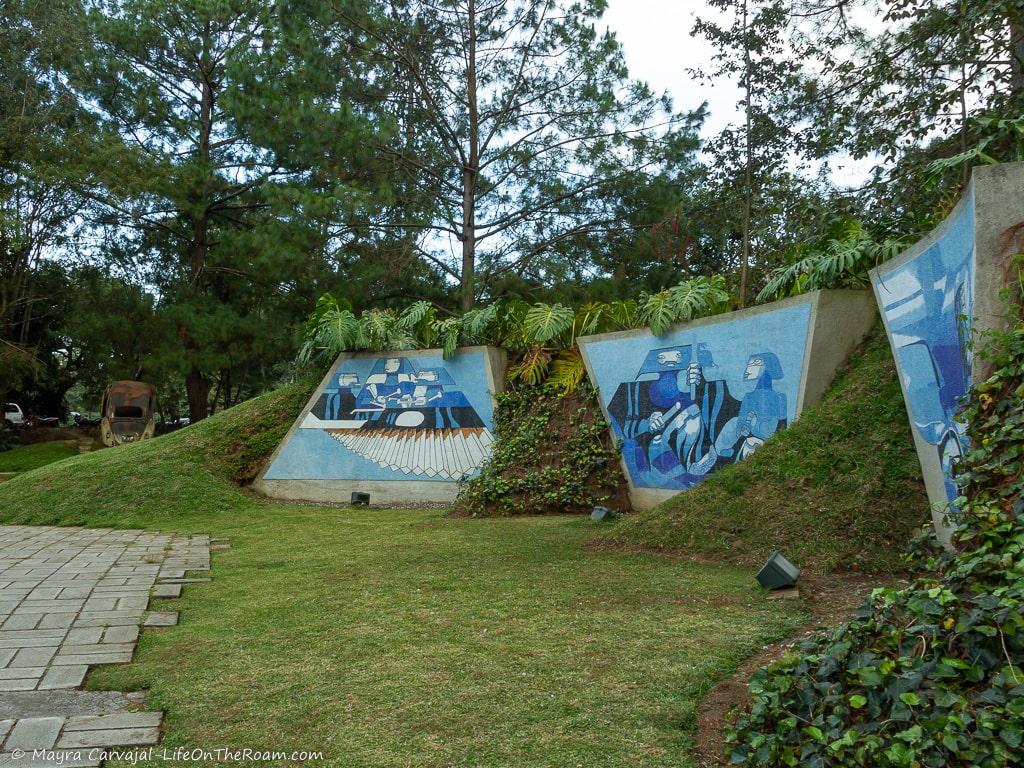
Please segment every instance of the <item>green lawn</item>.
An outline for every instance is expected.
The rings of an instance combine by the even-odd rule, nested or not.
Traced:
[[[0,473],[21,472],[28,471],[78,454],[78,441],[51,441],[23,446],[7,451],[0,452]]]
[[[334,766],[690,766],[695,709],[703,693],[765,644],[792,633],[808,616],[798,604],[766,600],[753,584],[751,569],[696,564],[659,555],[590,550],[583,545],[596,531],[589,518],[544,517],[480,520],[448,518],[441,510],[349,510],[269,504],[238,490],[228,478],[245,476],[279,440],[309,388],[298,385],[250,402],[177,433],[143,443],[86,454],[22,474],[0,486],[0,523],[104,525],[206,533],[230,537],[232,548],[215,553],[211,583],[188,586],[181,600],[166,601],[166,609],[181,611],[182,623],[173,629],[145,631],[133,664],[95,669],[86,682],[93,689],[151,689],[151,706],[166,710],[166,746],[323,750]]]
[[[90,689],[151,689],[151,705],[167,710],[167,746],[214,746],[324,750],[332,764],[350,766],[687,766],[696,704],[704,691],[759,647],[792,631],[806,617],[795,607],[764,599],[752,586],[749,571],[698,565],[654,556],[585,551],[581,543],[594,532],[589,519],[531,518],[480,521],[448,519],[436,511],[351,511],[254,504],[244,515],[194,514],[183,527],[231,537],[232,549],[214,554],[213,583],[187,587],[183,599],[165,603],[183,614],[179,628],[144,632],[136,663],[92,672]]]

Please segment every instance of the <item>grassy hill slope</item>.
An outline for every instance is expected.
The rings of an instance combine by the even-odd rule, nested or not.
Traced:
[[[0,472],[24,472],[78,454],[79,450],[77,441],[51,441],[17,447],[0,453]]]
[[[52,523],[123,527],[190,514],[200,505],[204,511],[239,510],[254,502],[235,485],[253,477],[293,422],[315,384],[311,381],[290,385],[248,401],[180,431],[140,443],[75,456],[30,471],[0,485],[0,517],[4,523]]]
[[[603,537],[612,544],[651,550],[670,551],[752,565],[762,562],[773,549],[780,548],[798,563],[827,570],[855,566],[867,571],[887,571],[899,568],[899,554],[914,530],[929,519],[927,502],[891,352],[883,332],[878,327],[816,407],[806,409],[792,427],[775,436],[747,461],[726,467],[701,484],[648,511],[629,516]]]
[[[928,519],[927,504],[892,359],[884,334],[877,331],[817,407],[807,409],[793,426],[776,436],[747,461],[721,470],[706,482],[651,511],[632,515],[604,535],[606,542],[630,548],[681,553],[749,565],[758,564],[776,546],[798,562],[825,570],[854,566],[869,571],[890,571],[899,567],[899,554],[914,530]],[[0,520],[6,523],[50,523],[99,525],[120,527],[158,524],[213,511],[245,512],[260,502],[237,487],[253,477],[290,426],[315,383],[309,380],[258,397],[181,431],[142,443],[75,456],[29,471],[0,484]]]

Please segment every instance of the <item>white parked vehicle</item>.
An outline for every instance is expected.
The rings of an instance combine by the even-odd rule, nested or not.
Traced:
[[[14,403],[5,403],[4,407],[3,426],[10,428],[19,428],[25,426],[25,420],[21,407]]]

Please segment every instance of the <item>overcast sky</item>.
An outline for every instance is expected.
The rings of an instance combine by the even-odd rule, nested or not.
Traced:
[[[675,108],[680,111],[695,109],[706,100],[710,113],[702,132],[705,137],[714,135],[730,122],[737,122],[742,118],[736,106],[741,95],[736,83],[729,80],[707,84],[697,81],[686,71],[690,68],[709,69],[714,48],[701,37],[694,37],[690,35],[697,17],[724,19],[717,10],[709,8],[704,0],[608,0],[608,9],[603,19],[616,34],[623,47],[628,67],[633,78],[646,81],[656,92],[667,90],[673,98]],[[858,162],[846,158],[833,161],[833,180],[840,185],[858,186],[866,179],[874,161],[868,160]]]
[[[636,79],[644,80],[657,92],[668,90],[678,111],[694,109],[704,101],[709,103],[710,115],[705,127],[705,135],[717,133],[723,126],[737,118],[736,106],[740,93],[735,83],[726,81],[709,85],[702,84],[688,74],[687,68],[709,68],[714,50],[702,37],[692,37],[690,33],[697,17],[714,18],[718,12],[708,8],[704,0],[610,0],[604,19],[622,43],[631,75]]]

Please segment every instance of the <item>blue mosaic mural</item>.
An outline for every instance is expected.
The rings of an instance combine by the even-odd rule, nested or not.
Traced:
[[[491,452],[493,421],[492,399],[488,389],[484,352],[462,353],[446,361],[440,356],[345,358],[333,369],[328,383],[264,475],[266,480],[407,480],[452,481],[474,475]]]
[[[885,317],[914,428],[922,439],[935,447],[942,467],[948,499],[952,500],[958,495],[951,476],[952,462],[965,452],[967,446],[964,428],[955,418],[961,399],[970,388],[971,362],[969,345],[973,307],[974,260],[974,202],[972,196],[949,226],[941,239],[912,260],[879,277],[877,294]]]
[[[740,319],[689,329],[685,327],[662,336],[644,335],[582,341],[633,486],[642,488],[683,489],[691,487],[722,466],[745,459],[795,418],[810,317],[809,303]]]

